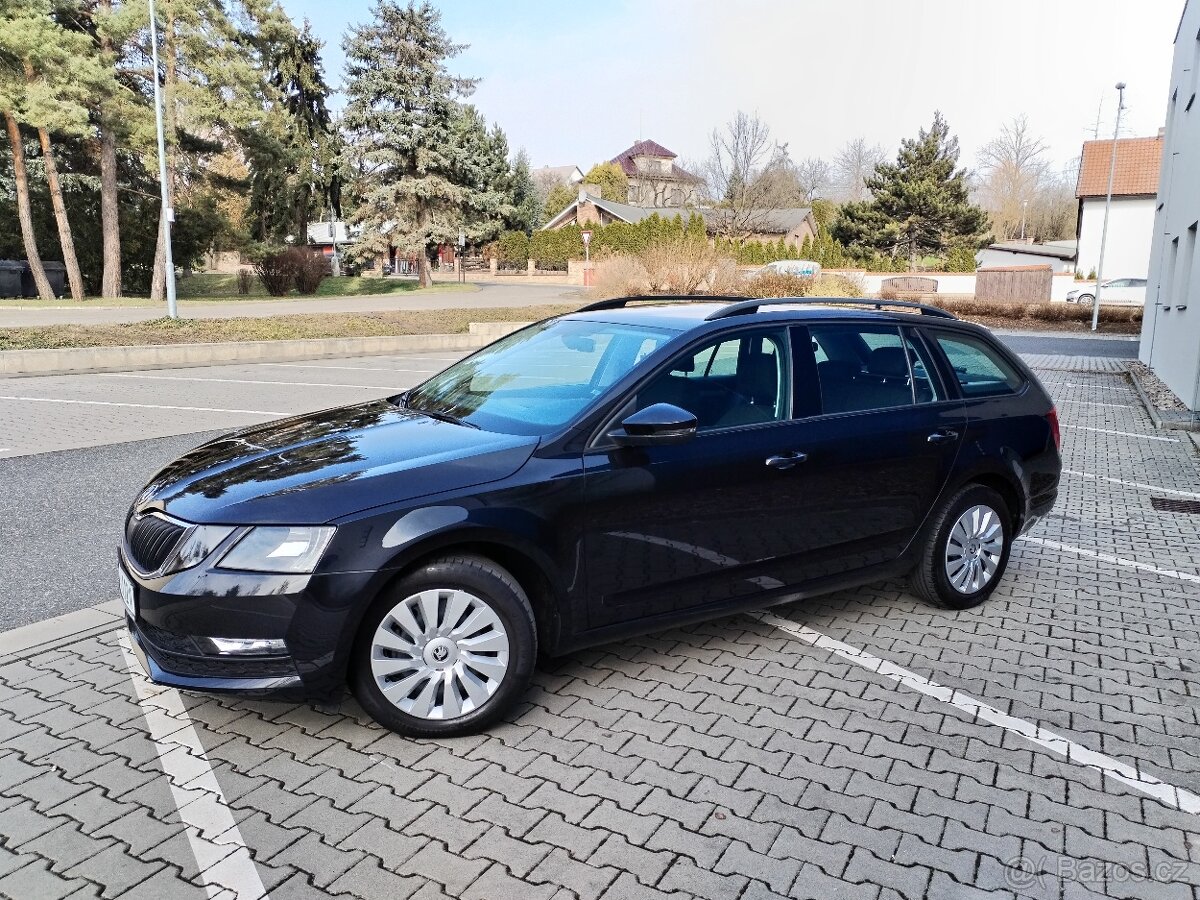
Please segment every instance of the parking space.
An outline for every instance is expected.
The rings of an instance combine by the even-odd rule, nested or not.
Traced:
[[[1200,499],[1200,466],[1191,443],[1154,430],[1119,373],[1060,368],[1040,371],[1059,404],[1067,472],[1055,514],[1015,547],[1007,577],[987,605],[964,613],[930,609],[894,582],[606,646],[542,665],[523,704],[486,735],[442,741],[409,741],[376,728],[350,700],[335,709],[176,693],[147,683],[125,650],[121,628],[101,626],[77,640],[0,655],[0,893],[18,897],[270,897],[657,898],[975,898],[1200,898],[1200,750],[1196,699],[1200,686],[1200,515],[1157,508],[1153,498]],[[402,365],[440,367],[441,359],[314,362],[314,368],[225,367],[200,406],[229,402],[245,379],[270,410],[296,390],[301,407],[313,407],[317,390],[359,390],[400,381]],[[108,378],[126,397],[153,397],[153,387]]]
[[[462,354],[443,352],[299,362],[227,365],[132,372],[0,379],[0,456],[9,457],[212,430],[228,430],[301,412],[385,396],[414,385],[460,358]]]

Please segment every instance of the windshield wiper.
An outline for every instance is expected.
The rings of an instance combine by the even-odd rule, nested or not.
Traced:
[[[416,407],[406,403],[403,405],[408,409],[430,417],[436,420],[480,430],[480,426],[476,424],[446,412],[420,407]]]

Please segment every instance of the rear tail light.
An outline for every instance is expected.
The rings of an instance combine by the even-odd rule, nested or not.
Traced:
[[[1056,448],[1061,450],[1061,442],[1060,427],[1056,408],[1052,406],[1051,410],[1047,413],[1045,417],[1050,427]]]

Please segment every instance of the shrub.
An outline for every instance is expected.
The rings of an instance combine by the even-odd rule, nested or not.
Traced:
[[[316,293],[321,283],[327,275],[329,264],[322,254],[296,248],[287,252],[296,254],[294,279],[297,292],[302,295],[312,295]]]
[[[645,267],[639,260],[628,256],[613,256],[598,261],[595,265],[592,292],[598,299],[645,294],[650,291],[650,279]]]
[[[745,293],[746,287],[746,280],[734,259],[726,256],[720,256],[711,270],[708,281],[708,292],[717,295],[741,295]]]
[[[705,241],[698,241],[685,237],[654,240],[638,257],[647,272],[650,290],[654,292],[681,294],[693,294],[708,277],[716,264],[718,258],[716,250]]]
[[[237,293],[240,295],[249,295],[253,283],[254,275],[252,271],[245,269],[239,269],[237,273]]]
[[[254,270],[269,294],[273,296],[283,296],[289,293],[295,282],[297,265],[298,261],[294,247],[280,251],[264,253],[255,263]]]
[[[948,272],[976,272],[976,266],[975,253],[968,247],[959,247],[954,249],[948,254],[945,265]]]
[[[815,279],[809,276],[803,276],[768,271],[755,275],[746,283],[745,292],[748,296],[758,298],[801,297],[810,296]]]
[[[505,231],[500,237],[496,243],[497,258],[501,266],[512,268],[524,268],[530,256],[530,238],[522,231]]]

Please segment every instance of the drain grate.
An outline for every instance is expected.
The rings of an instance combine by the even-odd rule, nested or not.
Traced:
[[[1200,501],[1194,500],[1186,500],[1162,497],[1151,496],[1151,503],[1154,509],[1160,511],[1191,514],[1200,514]]]

